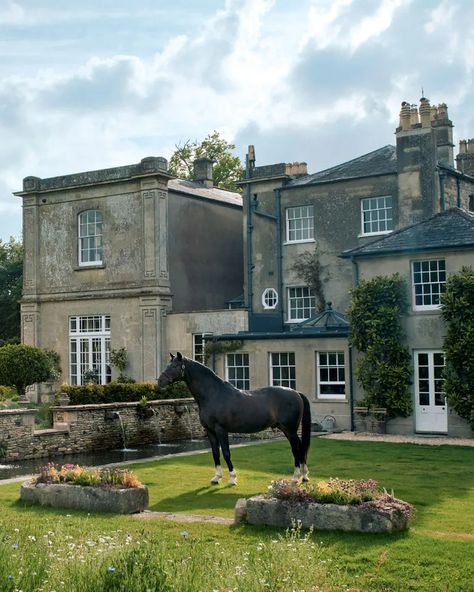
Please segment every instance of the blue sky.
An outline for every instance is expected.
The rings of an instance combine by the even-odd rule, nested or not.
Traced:
[[[11,194],[20,189],[25,175],[44,177],[133,163],[149,155],[169,157],[177,143],[202,138],[215,129],[236,144],[236,153],[243,159],[248,144],[255,144],[257,163],[307,161],[310,173],[347,160],[393,142],[401,101],[418,102],[422,88],[432,103],[446,102],[455,127],[455,142],[474,136],[473,82],[474,66],[474,2],[470,0],[141,0],[83,0],[69,3],[62,0],[0,0],[0,239],[21,235],[21,200]]]

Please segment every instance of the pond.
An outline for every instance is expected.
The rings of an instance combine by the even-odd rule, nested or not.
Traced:
[[[50,458],[41,458],[5,463],[0,462],[0,481],[18,476],[34,474],[38,472],[39,468],[49,462],[60,465],[68,463],[89,466],[97,466],[149,458],[171,455],[183,452],[204,450],[210,448],[209,440],[202,439],[183,440],[164,443],[158,443],[130,449],[122,449],[87,452],[78,454],[60,455]],[[230,443],[235,444],[255,441],[255,439],[236,437],[229,437]]]

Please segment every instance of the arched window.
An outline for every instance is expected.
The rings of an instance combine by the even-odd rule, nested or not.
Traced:
[[[103,217],[101,212],[97,210],[87,210],[78,215],[79,259],[79,266],[89,266],[102,264],[103,260]]]

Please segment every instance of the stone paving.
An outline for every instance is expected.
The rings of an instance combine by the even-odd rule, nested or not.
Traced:
[[[320,437],[331,439],[357,441],[379,441],[398,443],[413,443],[423,445],[433,445],[437,446],[444,445],[453,445],[474,447],[474,438],[469,439],[465,438],[455,438],[443,436],[400,435],[378,434],[362,432],[342,432],[340,433],[332,433],[326,434]]]

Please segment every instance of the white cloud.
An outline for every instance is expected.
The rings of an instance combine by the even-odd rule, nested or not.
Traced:
[[[222,130],[228,139],[237,141],[241,158],[247,144],[255,144],[259,165],[273,161],[308,160],[310,170],[320,169],[392,142],[401,100],[417,101],[423,88],[432,102],[446,101],[460,138],[474,135],[474,117],[470,103],[473,89],[474,4],[458,0],[443,0],[436,4],[415,0],[305,0],[290,5],[282,0],[206,0],[191,8],[188,2],[177,0],[164,12],[147,0],[132,10],[127,0],[104,1],[99,8],[89,0],[83,2],[79,11],[57,0],[14,1],[4,2],[0,25],[9,35],[0,40],[3,66],[0,75],[0,161],[0,212],[9,211],[8,227],[0,227],[0,236],[11,233],[11,209],[16,209],[17,228],[20,224],[19,202],[7,193],[21,188],[21,180],[26,175],[50,176],[135,162],[148,155],[169,156],[177,142],[201,138],[214,129]],[[52,12],[69,27],[48,27],[47,20]],[[17,34],[22,23],[28,25],[28,36]],[[79,24],[72,18],[77,11]]]

